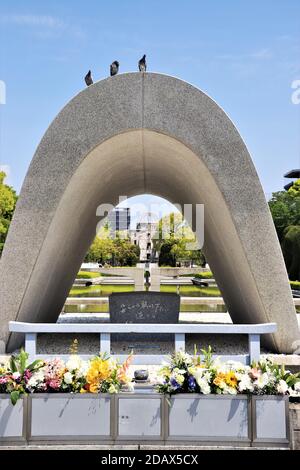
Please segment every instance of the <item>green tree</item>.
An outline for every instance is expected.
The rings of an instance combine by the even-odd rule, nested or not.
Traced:
[[[171,239],[173,240],[168,240],[161,244],[160,249],[158,262],[159,266],[168,266],[175,267],[176,265],[176,256],[172,251],[173,246],[176,244],[176,239]]]
[[[160,219],[156,233],[155,233],[153,242],[155,251],[159,252],[159,266],[176,266],[177,263],[183,261],[189,261],[201,265],[205,264],[205,258],[202,251],[198,249],[193,249],[192,245],[196,245],[196,239],[195,235],[190,227],[183,218],[182,214],[178,213],[171,213]]]
[[[269,205],[272,216],[279,240],[281,242],[283,238],[284,231],[288,226],[293,225],[300,225],[300,190],[292,189],[293,187],[286,191],[281,191],[273,193]]]
[[[139,260],[140,250],[138,246],[131,243],[129,239],[125,237],[125,234],[117,232],[115,238],[111,238],[110,227],[106,223],[100,230],[94,240],[85,258],[86,261],[96,261],[104,264],[108,262],[118,266],[135,266]]]
[[[269,205],[278,237],[280,242],[290,280],[300,280],[300,194],[300,178],[291,187],[288,191],[281,191],[273,193]]]
[[[284,231],[283,236],[283,240],[281,245],[289,277],[289,279],[293,281],[300,280],[300,225],[294,226],[288,226]]]
[[[136,245],[132,244],[128,238],[124,238],[119,234],[117,232],[116,237],[113,241],[114,247],[114,264],[122,266],[135,266],[139,260],[140,252],[140,248]]]
[[[15,207],[17,199],[17,195],[13,188],[5,184],[4,181],[6,176],[5,172],[0,172],[0,254],[2,253],[5,241],[8,231]]]
[[[109,227],[108,229],[108,225],[102,226],[89,249],[85,258],[86,261],[91,262],[96,261],[103,264],[111,260],[113,256],[114,250],[114,246],[113,241],[110,237]]]

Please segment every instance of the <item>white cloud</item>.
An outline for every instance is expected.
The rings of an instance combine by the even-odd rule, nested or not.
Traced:
[[[64,22],[58,18],[52,16],[46,15],[38,15],[24,14],[22,15],[6,15],[1,17],[1,21],[2,23],[22,25],[26,26],[30,26],[47,27],[53,29],[61,28],[65,26]]]
[[[271,58],[273,54],[269,48],[263,48],[251,54],[250,57],[251,57],[255,59],[267,59]]]
[[[0,105],[6,104],[6,85],[4,81],[2,80],[0,80]]]

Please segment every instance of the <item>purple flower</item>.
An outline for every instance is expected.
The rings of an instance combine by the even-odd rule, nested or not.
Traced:
[[[194,377],[190,375],[188,378],[188,388],[191,390],[195,390],[196,386],[196,382]]]
[[[170,381],[171,384],[174,389],[176,389],[180,388],[180,386],[177,381],[176,381],[173,377]]]

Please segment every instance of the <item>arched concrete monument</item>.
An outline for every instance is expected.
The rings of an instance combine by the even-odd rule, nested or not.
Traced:
[[[234,323],[276,322],[279,330],[267,340],[273,351],[289,352],[295,349],[295,341],[299,340],[299,331],[290,288],[279,244],[261,185],[247,149],[237,130],[222,109],[203,92],[184,82],[173,77],[152,73],[129,73],[105,79],[85,89],[67,104],[50,126],[37,149],[26,176],[2,256],[0,272],[1,316],[1,340],[10,352],[17,344],[17,338],[8,334],[8,321],[55,322],[86,252],[95,235],[97,205],[104,203],[117,203],[119,195],[133,196],[142,193],[152,193],[178,203],[203,203],[205,207],[205,239],[204,250]]]

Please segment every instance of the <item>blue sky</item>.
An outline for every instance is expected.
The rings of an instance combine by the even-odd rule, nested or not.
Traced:
[[[88,69],[92,69],[95,79],[105,78],[108,74],[109,64],[115,59],[120,60],[120,72],[135,71],[137,61],[143,53],[147,54],[149,70],[177,76],[204,90],[219,103],[237,126],[249,149],[267,195],[282,188],[284,182],[283,173],[300,165],[300,106],[291,103],[292,82],[300,78],[300,0],[253,0],[248,2],[240,0],[170,0],[150,0],[70,1],[2,0],[0,18],[0,79],[6,83],[6,105],[0,105],[0,163],[10,168],[9,182],[19,191],[32,156],[44,132],[63,105],[84,87],[83,77]]]

